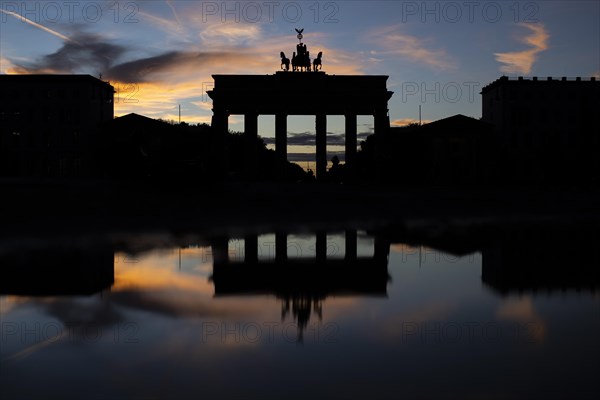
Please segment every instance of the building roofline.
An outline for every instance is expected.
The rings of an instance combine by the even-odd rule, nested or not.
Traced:
[[[492,124],[477,118],[472,117],[461,114],[456,114],[451,116],[450,116],[434,121],[421,125],[422,128],[429,127],[434,127],[449,123],[453,121],[461,120],[467,122],[471,124],[476,124],[482,126],[492,126]]]
[[[522,77],[524,76],[515,77],[501,76],[501,77],[490,83],[482,88],[481,94],[500,85],[507,84],[521,84],[525,83],[529,84],[550,83],[567,83],[596,82],[600,82],[595,76],[587,77],[589,78],[575,77],[568,77],[564,76],[559,78],[557,77],[539,77],[535,76],[529,77]]]

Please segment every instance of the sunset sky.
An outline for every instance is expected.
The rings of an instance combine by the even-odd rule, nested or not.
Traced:
[[[345,1],[331,2],[300,1],[244,2],[170,1],[69,1],[43,2],[1,1],[0,6],[0,73],[85,73],[108,80],[116,87],[115,115],[119,116],[132,112],[156,118],[177,120],[178,104],[185,122],[211,122],[211,101],[204,93],[212,87],[211,74],[271,74],[280,69],[279,51],[284,51],[289,58],[297,42],[295,28],[304,28],[304,41],[312,55],[323,52],[323,69],[329,74],[389,74],[388,88],[395,92],[389,104],[391,121],[396,126],[417,120],[420,104],[424,121],[435,120],[459,113],[478,118],[481,114],[480,89],[502,75],[515,76],[591,77],[600,75],[600,1],[478,2]],[[295,134],[299,146],[307,132],[315,132],[312,117],[289,117],[290,145]],[[259,118],[259,132],[266,138],[273,137],[274,119],[271,115]],[[334,146],[336,135],[343,133],[343,118],[329,117],[328,126]],[[372,117],[360,117],[359,132],[368,133],[373,125]],[[230,116],[230,129],[243,130],[243,116]]]

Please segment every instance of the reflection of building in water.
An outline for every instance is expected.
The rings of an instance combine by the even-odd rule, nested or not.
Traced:
[[[482,252],[482,282],[503,294],[528,291],[552,291],[561,290],[594,291],[600,288],[600,255],[597,249],[600,248],[600,237],[597,231],[589,230],[562,229],[558,230],[521,228],[513,232],[506,233],[485,247]]]
[[[35,296],[82,295],[89,295],[110,287],[114,281],[114,259],[113,250],[107,247],[94,248],[33,250],[4,254],[0,256],[0,294]]]
[[[282,320],[291,313],[298,325],[299,339],[307,325],[313,311],[321,320],[322,316],[322,303],[328,296],[341,295],[387,296],[389,242],[383,238],[376,236],[373,256],[366,257],[357,255],[357,231],[347,231],[345,237],[345,258],[327,258],[327,232],[317,232],[316,237],[316,258],[288,258],[287,253],[288,244],[286,233],[276,233],[275,254],[271,259],[258,260],[258,241],[256,235],[245,236],[245,255],[243,260],[233,259],[228,255],[228,239],[213,241],[212,250],[214,259],[212,280],[215,288],[215,296],[272,294],[282,301]]]

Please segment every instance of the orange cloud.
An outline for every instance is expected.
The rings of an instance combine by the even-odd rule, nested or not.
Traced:
[[[162,83],[134,83],[110,82],[115,88],[115,116],[122,116],[131,113],[142,114],[152,118],[160,118],[168,120],[178,120],[178,106],[184,99],[202,96],[202,83],[193,81],[167,85]],[[210,107],[200,107],[200,102],[193,102],[191,110],[189,105],[182,107],[182,120],[189,123],[210,123]]]
[[[290,57],[292,48],[287,37],[275,37],[263,41],[255,47],[245,48],[233,48],[229,45],[222,47],[224,51],[202,58],[201,67],[193,49],[176,58],[176,62],[166,62],[159,67],[144,70],[143,82],[135,83],[115,81],[111,82],[118,92],[115,98],[115,115],[119,116],[134,112],[146,115],[150,117],[177,120],[178,116],[177,104],[188,103],[182,109],[182,120],[191,123],[210,123],[212,102],[204,92],[211,89],[213,84],[212,74],[271,74],[280,69],[279,51],[285,51]],[[324,71],[335,74],[359,74],[363,72],[357,65],[354,55],[327,46],[319,40],[311,44],[311,48],[324,53]],[[235,121],[230,118],[230,124]]]
[[[399,127],[406,126],[412,124],[418,124],[420,120],[416,119],[408,118],[404,118],[402,119],[397,119],[390,122],[390,125]],[[432,122],[431,120],[421,120],[421,123],[424,124]]]
[[[211,284],[206,277],[183,274],[177,271],[177,254],[164,251],[158,251],[143,255],[133,261],[132,263],[126,255],[119,253],[115,255],[115,281],[111,289],[111,293],[133,288],[154,291],[167,291],[178,290],[182,292],[190,291],[199,294],[201,293],[212,296],[214,290]],[[207,251],[202,248],[197,251]]]
[[[15,67],[12,62],[8,59],[0,56],[0,74],[7,74],[9,73],[15,69]]]
[[[400,25],[396,24],[391,26],[380,28],[368,34],[368,40],[383,48],[382,50],[374,50],[370,52],[374,60],[380,61],[381,57],[390,56],[402,57],[416,63],[423,64],[436,70],[452,70],[456,69],[456,62],[448,55],[444,49],[433,49],[429,48],[430,39],[422,39],[409,35],[405,34],[400,31]]]
[[[496,317],[501,320],[508,320],[518,322],[522,324],[526,327],[525,333],[533,340],[537,342],[543,341],[546,335],[546,325],[543,319],[535,311],[531,297],[527,296],[520,298],[511,298],[507,299],[500,305],[496,311]]]
[[[530,30],[530,34],[518,39],[522,42],[530,46],[530,49],[514,52],[498,53],[494,53],[497,61],[506,65],[500,66],[500,71],[507,73],[517,73],[530,74],[533,64],[537,59],[537,55],[548,48],[548,43],[549,35],[541,23],[531,24],[522,23],[518,25]]]

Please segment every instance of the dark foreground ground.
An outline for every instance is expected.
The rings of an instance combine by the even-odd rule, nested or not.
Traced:
[[[145,245],[143,237],[154,244],[174,245],[189,240],[190,236],[204,238],[279,231],[304,231],[358,229],[385,232],[395,240],[407,242],[438,242],[448,250],[460,253],[477,248],[478,241],[501,230],[533,225],[559,227],[597,226],[600,221],[600,191],[561,189],[422,189],[373,186],[351,186],[308,184],[246,184],[242,183],[208,184],[201,182],[185,182],[162,184],[85,181],[36,181],[6,180],[1,182],[0,210],[2,221],[0,232],[0,250],[38,243],[91,241],[106,240],[113,244],[142,249]],[[124,237],[139,237],[135,244]]]

